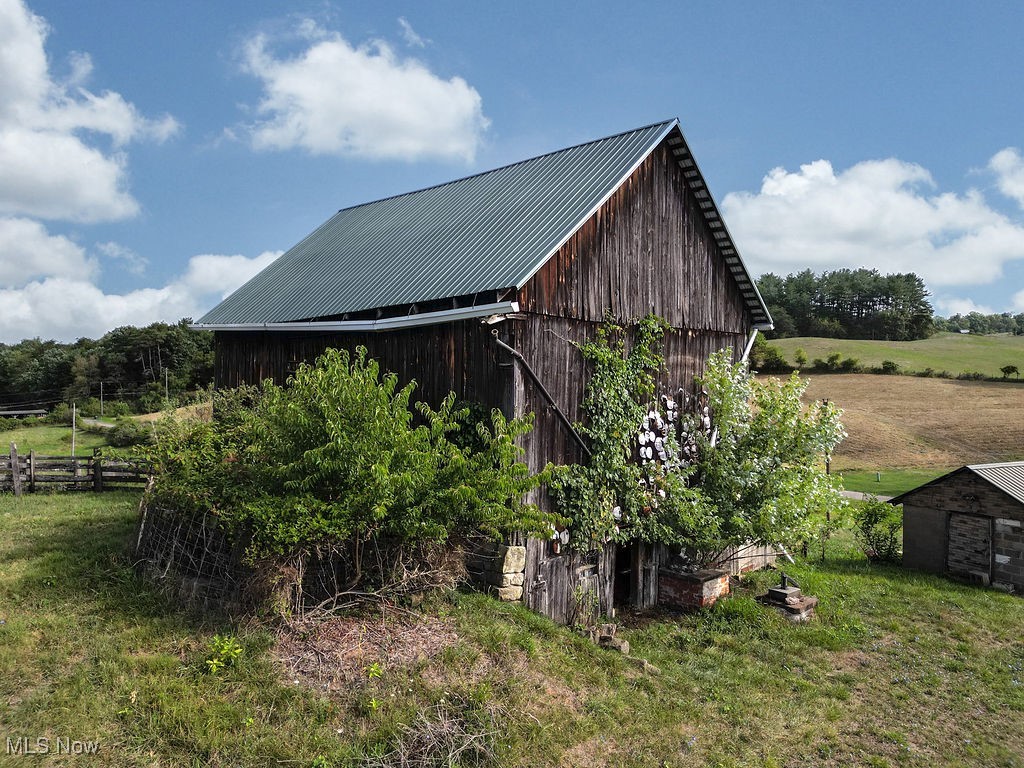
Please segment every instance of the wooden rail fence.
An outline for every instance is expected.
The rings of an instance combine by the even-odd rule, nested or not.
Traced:
[[[0,492],[13,492],[15,496],[47,489],[64,491],[73,490],[89,490],[99,492],[137,487],[146,485],[152,469],[146,462],[105,457],[96,452],[91,456],[41,456],[32,451],[27,454],[19,454],[16,445],[11,443],[9,456],[0,454]]]

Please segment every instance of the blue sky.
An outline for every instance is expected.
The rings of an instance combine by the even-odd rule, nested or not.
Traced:
[[[97,337],[114,326],[197,316],[342,207],[421,187],[660,120],[677,116],[752,273],[868,267],[923,275],[938,311],[1024,311],[1024,58],[1024,4],[1016,2],[688,3],[253,2],[115,2],[63,0],[0,0],[0,339]]]

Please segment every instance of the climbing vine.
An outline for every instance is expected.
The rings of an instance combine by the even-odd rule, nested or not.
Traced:
[[[649,412],[647,404],[654,397],[656,376],[663,366],[662,343],[667,325],[653,314],[641,320],[630,332],[607,318],[593,339],[576,345],[591,371],[582,406],[585,418],[576,428],[590,445],[591,457],[588,463],[557,467],[548,488],[560,512],[572,521],[570,545],[577,549],[589,550],[609,541],[632,539],[634,530],[642,521],[658,526],[646,513],[654,500],[646,487],[646,472],[633,457],[637,429]],[[661,480],[666,483],[676,479],[666,474]],[[655,538],[658,531],[649,531],[647,537]]]

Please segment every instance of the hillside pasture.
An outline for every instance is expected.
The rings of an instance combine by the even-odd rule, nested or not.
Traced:
[[[72,455],[72,430],[69,425],[41,425],[0,431],[0,451],[7,453],[12,442],[16,444],[20,455],[34,451],[38,454],[59,456]],[[107,446],[108,442],[104,433],[88,432],[79,428],[75,437],[75,455],[91,455],[93,449]]]
[[[920,372],[930,368],[937,373],[945,371],[953,377],[965,372],[977,372],[991,378],[1002,378],[1001,367],[1014,364],[1024,371],[1024,336],[994,335],[986,336],[967,334],[941,333],[924,340],[904,342],[803,337],[772,340],[771,344],[778,347],[790,363],[795,365],[795,350],[803,349],[808,359],[808,367],[816,359],[826,360],[831,354],[838,354],[844,359],[853,357],[865,368],[880,367],[883,361],[889,360],[898,364],[902,372]]]
[[[843,421],[849,434],[833,458],[833,469],[876,470],[907,468],[951,469],[966,464],[1024,459],[1024,387],[1014,383],[988,382],[860,374],[832,375],[810,374],[807,399],[830,399],[845,411]]]

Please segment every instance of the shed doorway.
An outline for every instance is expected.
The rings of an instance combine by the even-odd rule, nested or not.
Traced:
[[[981,516],[954,512],[950,514],[947,545],[947,570],[952,574],[957,574],[981,581],[986,584],[990,583],[991,577],[992,549],[992,522],[990,518]]]

